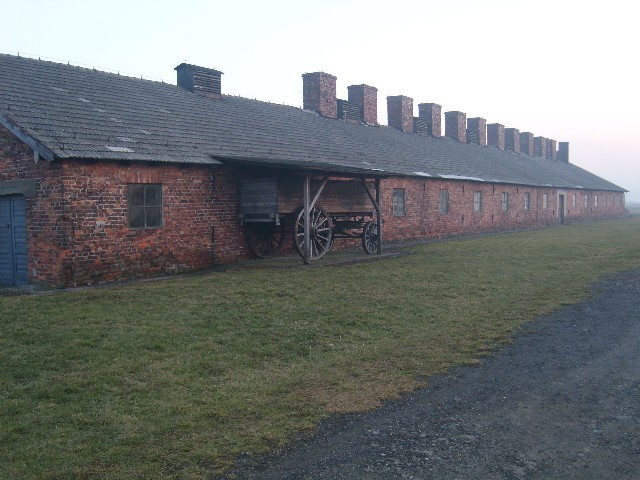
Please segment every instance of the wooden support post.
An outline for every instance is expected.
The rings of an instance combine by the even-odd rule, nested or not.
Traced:
[[[377,254],[382,254],[382,238],[381,234],[382,226],[382,218],[380,206],[380,179],[378,178],[374,179],[375,193],[375,199],[366,183],[366,179],[364,177],[360,177],[361,181],[376,211],[377,229],[378,240],[377,243]]]
[[[303,246],[304,256],[304,264],[310,264],[311,255],[310,232],[310,191],[311,177],[308,173],[304,178],[303,196],[304,220],[304,242]]]
[[[378,255],[382,254],[382,218],[380,206],[380,179],[376,178],[374,183],[375,187],[376,195],[376,199],[375,206],[376,204],[377,230],[377,236],[378,234],[377,243],[377,253]]]

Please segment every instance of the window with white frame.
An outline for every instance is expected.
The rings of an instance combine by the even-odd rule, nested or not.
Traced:
[[[576,198],[576,194],[574,193],[572,197],[572,205],[575,209],[576,206],[576,203],[577,199]]]
[[[594,208],[597,208],[598,206],[598,195],[595,195],[594,198]]]
[[[524,208],[526,211],[530,210],[530,195],[529,193],[525,193],[524,196]]]
[[[405,216],[406,199],[405,194],[405,188],[399,188],[393,189],[392,198],[392,212],[393,216]]]
[[[502,195],[502,211],[505,212],[508,210],[508,194],[507,192],[503,192]]]
[[[449,197],[448,190],[440,190],[439,193],[439,213],[444,214],[448,213],[449,201]]]
[[[483,207],[482,202],[482,192],[478,191],[474,192],[474,212],[481,212]]]
[[[548,207],[548,195],[549,194],[545,193],[543,195],[543,203],[542,207],[543,209],[547,209]]]
[[[587,208],[588,206],[588,194],[585,194],[584,197],[584,207]]]

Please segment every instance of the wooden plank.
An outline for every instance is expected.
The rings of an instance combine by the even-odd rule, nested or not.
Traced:
[[[278,206],[277,197],[278,193],[277,188],[277,177],[269,178],[249,178],[240,180],[240,213],[244,215],[266,214],[273,215],[278,212]]]
[[[344,180],[330,179],[317,200],[318,206],[329,212],[371,211],[371,203],[365,189],[359,180]],[[284,214],[293,213],[303,205],[302,190],[302,178],[293,176],[279,178],[278,184],[278,212]],[[317,192],[320,188],[322,181],[313,179],[310,186],[312,192]],[[370,183],[371,189],[374,183]]]

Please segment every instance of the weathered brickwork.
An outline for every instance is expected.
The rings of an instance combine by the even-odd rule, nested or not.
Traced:
[[[533,133],[529,132],[520,132],[520,146],[521,152],[526,154],[530,156],[534,156],[534,137]]]
[[[391,96],[387,97],[388,125],[403,132],[413,132],[413,100],[412,98],[400,95],[401,96]]]
[[[210,267],[215,263],[230,263],[249,256],[238,219],[237,183],[230,169],[188,165],[175,165],[116,162],[75,161],[34,162],[32,150],[3,128],[0,132],[0,181],[37,179],[36,195],[26,196],[29,282],[55,286],[92,284],[124,278],[185,271]],[[128,223],[127,186],[131,183],[162,184],[164,226],[156,229],[131,229]]]
[[[357,104],[360,108],[361,120],[365,123],[371,125],[378,125],[377,116],[377,88],[363,84],[359,85],[352,85],[348,87],[348,101]]]
[[[383,180],[382,204],[384,223],[383,236],[385,240],[390,241],[414,238],[446,237],[459,235],[552,225],[560,222],[559,195],[565,195],[565,223],[619,216],[624,215],[623,194],[614,192],[584,192],[580,190],[562,190],[460,181],[444,180],[404,179]],[[406,210],[404,216],[392,216],[392,192],[394,188],[405,188]],[[445,214],[440,209],[440,190],[448,190],[448,203]],[[482,209],[478,212],[474,211],[474,192],[482,192]],[[506,212],[502,207],[503,193],[509,195]],[[584,208],[584,197],[589,194],[589,206]],[[525,195],[529,194],[529,208],[525,209]],[[576,207],[573,207],[573,197],[576,193]],[[596,193],[598,197],[598,206],[594,207]],[[547,197],[546,209],[543,201],[545,193]]]
[[[502,124],[494,123],[487,126],[488,145],[497,147],[500,150],[504,150],[506,145],[505,140],[505,128]]]
[[[2,126],[0,126],[0,182],[31,179],[36,180],[36,195],[25,195],[28,253],[27,263],[30,282],[45,283],[49,285],[59,285],[63,283],[64,269],[68,259],[66,248],[66,219],[62,194],[61,169],[59,164],[54,164],[41,160],[36,164],[32,150]]]
[[[428,133],[434,137],[439,138],[442,136],[441,130],[441,112],[442,108],[441,105],[433,103],[422,103],[418,105],[419,111],[419,118],[427,121],[428,127]]]
[[[505,148],[514,152],[515,153],[520,153],[520,133],[518,129],[514,128],[505,128],[504,132],[505,134]]]
[[[452,138],[462,143],[466,143],[467,139],[466,122],[466,114],[458,111],[445,112],[445,136]]]
[[[581,222],[621,216],[624,214],[624,194],[617,192],[578,190],[571,189],[562,191],[566,193],[565,199],[566,211],[566,223]],[[575,207],[573,200],[575,194]],[[585,196],[586,198],[586,207],[585,204]]]
[[[210,267],[215,263],[229,263],[247,255],[237,216],[237,189],[233,177],[228,171],[204,166],[106,162],[64,162],[64,190],[69,210],[72,214],[71,284],[87,284],[127,277],[179,272]],[[162,184],[163,206],[163,226],[159,228],[138,229],[130,228],[128,220],[127,192],[129,184]]]
[[[312,73],[307,73],[303,75],[303,109],[312,110],[325,117],[333,118],[337,118],[336,77],[332,75],[322,72],[316,72]]]
[[[249,256],[238,216],[239,193],[238,179],[253,173],[244,168],[133,162],[77,161],[34,162],[32,150],[0,126],[0,182],[29,179],[36,180],[36,194],[26,196],[29,282],[55,286],[92,284],[119,279],[208,268],[215,264],[234,262]],[[495,185],[478,182],[397,177],[381,181],[381,203],[384,241],[442,237],[550,225],[560,222],[560,197],[564,196],[564,222],[570,223],[624,215],[624,194],[615,192]],[[127,192],[129,184],[162,184],[163,206],[163,227],[137,230],[129,227]],[[404,215],[393,216],[393,189],[403,189],[405,201]],[[335,249],[360,246],[360,239],[337,239]],[[282,254],[293,253],[291,231],[287,234]],[[474,211],[474,192],[482,193],[482,211]],[[445,209],[440,206],[441,190],[448,190],[448,202]],[[503,211],[503,193],[508,194],[508,208]],[[525,196],[529,195],[529,209],[525,209]]]
[[[224,167],[219,167],[214,170],[213,210],[214,246],[214,263],[231,263],[243,258],[247,258],[250,254],[247,247],[242,227],[239,220],[239,194],[238,179],[241,169],[236,169]]]
[[[478,117],[472,118],[467,118],[467,143],[471,143],[483,146],[487,146],[487,126],[486,119]]]

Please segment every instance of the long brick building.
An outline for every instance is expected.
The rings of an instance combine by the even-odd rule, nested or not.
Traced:
[[[336,98],[336,77],[322,72],[303,74],[303,109],[224,95],[219,71],[183,64],[177,67],[177,86],[60,64],[0,54],[0,284],[40,283],[53,286],[91,284],[125,278],[200,269],[249,257],[256,248],[252,235],[284,229],[286,235],[275,240],[284,253],[298,247],[308,261],[329,248],[360,242],[359,227],[375,233],[373,245],[388,240],[415,239],[538,226],[623,215],[625,190],[570,163],[569,145],[456,112],[444,112],[444,132],[440,105],[420,102],[416,118],[412,99],[404,96],[387,97],[389,126],[378,125],[376,88],[366,85],[350,85],[346,101]],[[326,246],[322,237],[320,204],[328,211],[326,224],[335,234]],[[295,232],[304,226],[304,236]]]

